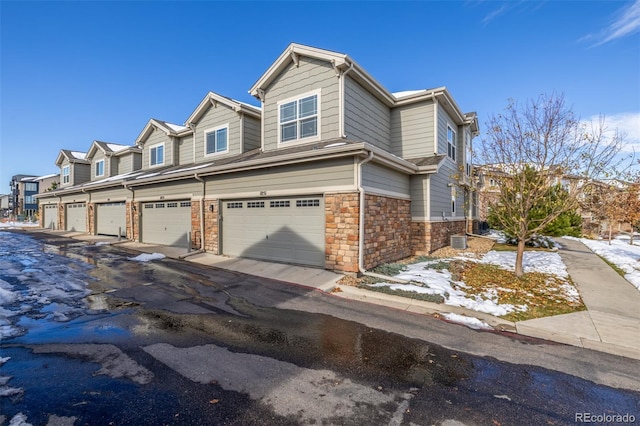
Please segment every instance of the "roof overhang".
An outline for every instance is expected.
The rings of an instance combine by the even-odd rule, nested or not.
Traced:
[[[151,118],[145,126],[140,134],[136,139],[134,143],[137,146],[142,147],[147,139],[155,130],[159,130],[163,132],[168,136],[174,136],[179,137],[193,133],[188,127],[183,130],[177,131],[170,127],[163,121]]]

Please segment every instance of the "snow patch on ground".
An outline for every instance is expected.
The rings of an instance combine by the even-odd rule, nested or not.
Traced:
[[[30,228],[36,227],[40,227],[39,223],[37,222],[23,222],[10,221],[6,222],[0,222],[0,228],[11,229],[17,229],[29,227]]]
[[[629,244],[629,239],[615,239],[611,241],[611,245],[606,241],[597,241],[584,238],[564,237],[565,238],[581,242],[587,246],[590,250],[604,258],[625,272],[625,278],[640,291],[640,246],[640,242],[636,242],[632,245]]]
[[[132,258],[129,259],[134,261],[145,262],[160,259],[167,257],[166,256],[160,253],[144,253]]]
[[[453,313],[446,313],[442,315],[442,316],[449,321],[464,325],[470,328],[480,330],[493,330],[493,327],[486,323],[476,318],[457,314]]]

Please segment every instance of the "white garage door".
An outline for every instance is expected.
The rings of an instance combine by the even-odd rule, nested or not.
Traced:
[[[182,247],[187,247],[188,243],[188,234],[191,230],[191,201],[182,201],[158,202],[152,202],[142,203],[142,242]]]
[[[222,229],[222,250],[225,254],[237,256],[324,267],[325,263],[324,201],[322,196],[314,197],[289,197],[285,198],[224,201],[222,205],[223,224]]]
[[[44,205],[44,228],[51,229],[58,229],[59,225],[58,224],[58,205]]]
[[[125,202],[115,202],[111,203],[105,203],[97,204],[96,208],[97,216],[97,234],[119,236],[119,232],[121,236],[126,235],[126,211]]]
[[[86,203],[73,203],[66,205],[66,230],[71,231],[86,232]]]

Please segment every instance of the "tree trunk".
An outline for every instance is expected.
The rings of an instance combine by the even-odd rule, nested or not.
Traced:
[[[609,231],[608,244],[611,245],[612,235],[612,225],[610,222],[609,227]]]
[[[523,259],[525,244],[524,240],[520,239],[519,238],[518,242],[516,258],[515,267],[515,275],[518,277],[522,277],[524,273],[523,270]]]

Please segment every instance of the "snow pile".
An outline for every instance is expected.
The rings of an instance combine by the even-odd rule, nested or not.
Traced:
[[[465,291],[467,285],[462,281],[453,281],[451,273],[446,269],[432,269],[433,261],[428,261],[407,265],[406,269],[393,277],[415,283],[417,284],[401,284],[382,282],[370,285],[370,287],[387,287],[393,290],[411,291],[421,293],[442,295],[445,299],[444,304],[461,307],[498,316],[503,316],[509,313],[518,311],[523,312],[529,308],[525,305],[500,304],[497,289],[490,289],[481,294],[470,295]],[[554,252],[532,251],[525,251],[523,261],[524,272],[539,272],[564,278],[569,277],[566,268],[559,255]],[[479,262],[498,266],[508,270],[514,270],[516,252],[507,251],[503,252],[489,251]],[[567,281],[559,288],[568,300],[579,300],[579,295],[576,288]],[[466,262],[474,259],[465,258]]]
[[[44,252],[42,244],[25,235],[4,232],[0,232],[0,340],[20,335],[26,332],[17,325],[20,317],[44,318],[48,317],[56,321],[67,321],[85,312],[86,308],[86,296],[91,293],[87,288],[87,282],[92,278],[87,274],[92,265],[52,253]],[[53,278],[63,276],[64,280]]]
[[[634,242],[634,245],[630,245],[627,240],[613,239],[610,246],[607,241],[597,241],[583,238],[567,237],[563,237],[581,242],[587,246],[592,251],[618,267],[625,273],[625,278],[640,291],[640,246],[640,242]]]
[[[493,327],[482,321],[476,318],[457,314],[453,313],[446,313],[442,316],[449,321],[464,325],[470,328],[478,330],[493,330]]]
[[[130,259],[130,260],[142,262],[152,261],[153,260],[165,258],[166,256],[160,253],[150,253],[152,254],[146,253],[144,253],[137,256]]]
[[[10,221],[6,222],[0,222],[0,228],[11,229],[16,229],[28,227],[38,227],[40,226],[38,222],[23,222]]]

